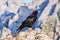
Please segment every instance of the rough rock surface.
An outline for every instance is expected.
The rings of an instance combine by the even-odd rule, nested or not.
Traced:
[[[39,0],[34,0],[30,3],[26,4],[22,1],[20,0],[16,1],[18,0],[8,0],[7,5],[6,6],[6,2],[7,0],[0,0],[0,35],[2,30],[2,35],[0,39],[1,40],[57,40],[60,35],[60,19],[59,21],[60,17],[60,0],[41,0],[37,1]],[[37,28],[34,30],[30,28],[29,30],[23,31],[15,35],[10,34],[13,32],[13,33],[17,32],[15,30],[19,27],[22,22],[23,18],[24,20],[28,17],[26,16],[29,15],[32,13],[33,9],[35,9],[33,10],[38,9],[39,15],[38,14],[39,18],[36,20],[39,22],[35,22],[35,24],[36,28],[38,25],[39,27],[42,26],[42,29]],[[42,25],[38,24],[42,21]],[[19,13],[16,12],[20,9]],[[52,14],[49,16],[47,15]],[[55,8],[53,7],[56,6]],[[41,13],[41,17],[40,15]],[[46,4],[45,5],[45,3],[46,3]],[[9,5],[8,6],[8,4],[9,4]],[[36,7],[37,7],[38,8],[36,8]],[[53,12],[53,10],[54,10],[54,11]],[[12,13],[11,14],[11,12],[12,12]],[[20,20],[20,18],[21,18],[21,19]],[[37,23],[37,26],[36,25]],[[6,27],[8,28],[5,28]],[[9,28],[10,28],[10,29],[9,30]],[[60,40],[60,39],[59,38],[59,40]]]
[[[37,27],[34,31],[32,28],[29,28],[29,30],[24,31],[12,36],[11,32],[9,31],[11,30],[9,30],[5,28],[3,30],[2,36],[3,35],[0,39],[1,40],[49,40],[47,39],[52,40],[52,39],[45,34],[41,33],[40,29],[38,28]],[[5,34],[7,35],[4,35]]]

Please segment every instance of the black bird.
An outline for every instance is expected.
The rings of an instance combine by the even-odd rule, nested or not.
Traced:
[[[27,27],[31,28],[29,27],[33,27],[32,26],[36,20],[37,16],[38,10],[35,10],[35,12],[34,10],[30,16],[28,16],[26,20],[22,22],[22,25],[16,30],[19,31],[17,30],[21,31],[23,28]]]

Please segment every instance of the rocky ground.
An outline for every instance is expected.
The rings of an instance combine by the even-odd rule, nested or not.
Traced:
[[[2,36],[0,40],[49,40],[47,39],[52,40],[52,39],[45,34],[41,33],[41,30],[38,28],[37,28],[34,30],[31,29],[33,28],[29,28],[29,30],[23,31],[17,34],[18,35],[13,35],[13,37],[10,31],[8,29],[4,28],[3,31],[3,32]],[[4,34],[5,34],[5,35],[4,36]]]

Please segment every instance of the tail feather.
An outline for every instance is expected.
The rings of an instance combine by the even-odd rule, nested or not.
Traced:
[[[22,24],[16,31],[20,32],[24,27]]]

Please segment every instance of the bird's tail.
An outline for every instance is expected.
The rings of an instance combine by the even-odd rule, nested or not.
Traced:
[[[24,27],[22,24],[16,31],[20,32],[20,30],[21,32]]]
[[[21,30],[22,29],[17,30],[19,29],[15,30],[17,31],[18,34]]]

